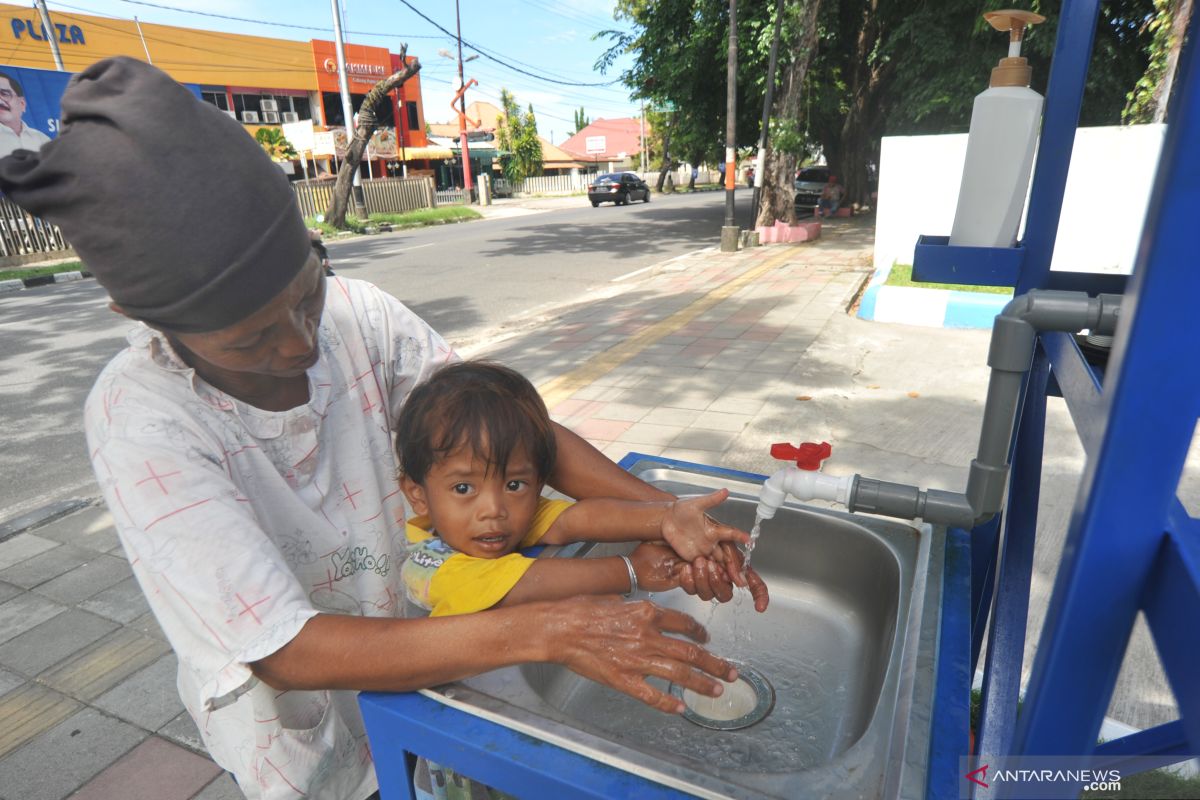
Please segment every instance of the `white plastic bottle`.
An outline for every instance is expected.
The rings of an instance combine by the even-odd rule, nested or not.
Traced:
[[[1026,59],[1019,55],[1023,33],[1026,26],[1045,21],[1043,16],[1020,10],[1003,10],[985,13],[984,17],[995,29],[1010,32],[1009,57],[1002,59],[992,71],[989,88],[975,98],[963,174],[950,241],[951,245],[983,247],[1014,247],[1028,187],[1041,117],[1043,97],[1029,87],[1032,71]]]

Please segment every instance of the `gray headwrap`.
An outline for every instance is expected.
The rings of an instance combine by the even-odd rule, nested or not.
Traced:
[[[238,123],[210,104],[202,102],[161,70],[132,58],[118,57],[95,63],[71,79],[61,100],[63,126],[59,135],[38,152],[20,150],[0,160],[0,189],[21,207],[57,225],[113,300],[133,316],[177,332],[208,332],[236,323],[263,307],[298,274],[313,250],[288,179]]]

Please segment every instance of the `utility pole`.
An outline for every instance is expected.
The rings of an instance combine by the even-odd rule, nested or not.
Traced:
[[[49,43],[52,54],[58,71],[65,71],[64,65],[58,45],[56,30],[52,22],[44,0],[35,0],[35,5],[39,12],[43,27],[43,33]]]
[[[348,141],[352,139],[354,129],[353,112],[347,76],[339,0],[331,0],[335,38],[335,49],[339,81],[339,88]],[[356,216],[360,219],[368,219],[359,169],[354,170],[352,196]]]
[[[153,64],[140,24],[138,17],[134,15],[133,19],[138,32],[139,37],[143,46],[143,49],[149,64]]]
[[[466,86],[464,74],[461,31],[461,19],[459,7],[459,0],[455,0],[458,65],[458,76],[461,93],[460,98],[460,111],[459,118],[461,155],[463,162],[463,176],[465,200],[468,204],[473,201],[472,179],[468,139],[466,127],[466,107],[465,96]]]
[[[640,148],[641,152],[640,159],[640,165],[643,176],[647,171],[647,157],[645,127],[645,105],[644,100],[641,101],[640,124]]]
[[[720,246],[721,252],[732,252],[738,249],[739,228],[735,223],[736,149],[736,82],[737,60],[737,35],[736,0],[729,0],[729,35],[727,65],[727,102],[725,187],[726,191],[724,225],[721,230]]]
[[[777,0],[774,30],[769,53],[769,61],[763,112],[758,145],[755,172],[755,181],[752,199],[752,208],[751,225],[756,228],[759,210],[765,162],[765,152],[769,132],[770,112],[773,96],[777,58],[777,51],[781,33],[783,10],[783,0]]]

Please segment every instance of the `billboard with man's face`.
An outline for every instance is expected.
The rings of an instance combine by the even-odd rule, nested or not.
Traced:
[[[72,73],[4,66],[0,65],[0,158],[17,149],[37,149],[58,133],[60,115],[60,98]]]
[[[60,99],[73,73],[0,65],[0,158],[18,149],[36,150],[58,134],[60,126]],[[183,84],[191,91],[200,99],[200,87],[193,84]]]

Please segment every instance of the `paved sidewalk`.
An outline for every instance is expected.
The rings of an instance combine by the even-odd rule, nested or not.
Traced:
[[[827,440],[834,448],[825,470],[961,491],[976,444],[986,382],[988,333],[863,322],[845,314],[870,272],[873,231],[865,219],[829,223],[816,243],[768,246],[726,255],[710,248],[667,262],[627,283],[619,293],[593,297],[469,354],[503,361],[525,372],[539,386],[553,415],[616,460],[632,451],[765,473],[777,468],[766,451],[773,441]],[[103,508],[92,507],[0,542],[0,800],[213,800],[240,797],[232,783],[206,756],[175,692],[175,660],[140,595]],[[1030,636],[1035,644],[1083,460],[1064,409],[1051,403]],[[1111,714],[1142,727],[1173,718],[1173,702],[1154,657],[1128,658]],[[1149,645],[1134,635],[1134,652]]]

